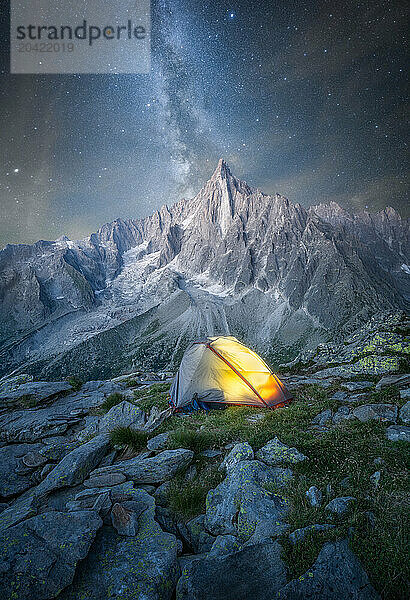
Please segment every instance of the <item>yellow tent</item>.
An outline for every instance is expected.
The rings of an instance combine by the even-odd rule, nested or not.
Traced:
[[[208,338],[204,341],[196,342],[189,347],[183,356],[179,370],[172,384],[170,392],[172,405],[179,410],[195,401],[199,403],[230,404],[240,405],[276,407],[281,406],[290,401],[292,397],[290,393],[259,356],[235,338],[219,336]]]

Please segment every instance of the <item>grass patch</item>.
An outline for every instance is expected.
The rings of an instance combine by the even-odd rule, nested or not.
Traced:
[[[201,469],[201,463],[197,463],[199,472],[196,478],[191,481],[185,481],[182,474],[172,480],[168,492],[169,506],[172,512],[184,520],[187,521],[196,516],[205,512],[205,503],[207,494],[210,489],[214,489],[224,478],[224,474],[218,470],[216,466],[206,466]]]
[[[145,448],[147,443],[148,438],[148,434],[145,432],[132,429],[129,427],[118,427],[110,432],[110,440],[112,445],[127,446],[133,450],[138,451]]]
[[[215,435],[210,431],[205,430],[201,431],[196,431],[195,429],[183,428],[179,428],[179,429],[172,431],[167,442],[167,447],[171,449],[186,448],[198,453],[211,447],[217,444],[218,441]]]
[[[20,399],[20,404],[25,408],[34,408],[38,403],[38,399],[32,394],[24,394]]]
[[[81,389],[84,382],[78,377],[76,376],[71,376],[67,378],[67,382],[70,384],[74,391],[78,391]]]
[[[298,577],[309,568],[316,558],[323,541],[347,536],[348,527],[353,527],[354,532],[350,540],[352,548],[361,561],[373,584],[386,600],[408,598],[405,592],[408,573],[405,557],[408,551],[406,538],[409,511],[407,470],[409,453],[407,443],[392,443],[385,438],[386,424],[353,422],[333,429],[321,436],[298,436],[297,448],[308,456],[309,460],[294,466],[296,478],[286,491],[292,506],[287,518],[292,530],[308,526],[313,523],[327,523],[329,519],[324,508],[330,497],[326,497],[326,487],[329,483],[337,496],[352,496],[358,499],[353,511],[338,524],[337,530],[311,534],[318,541],[313,542],[310,538],[292,548],[287,547],[286,558],[293,577]],[[307,500],[305,492],[312,485],[316,485],[325,496],[321,507],[313,508]],[[377,470],[381,470],[381,479],[379,487],[375,489],[369,478]],[[372,529],[366,514],[369,510],[374,514],[376,526]],[[384,460],[384,466],[375,466],[374,459],[380,457]],[[347,486],[342,486],[341,481],[349,476]]]
[[[110,394],[103,402],[100,407],[102,412],[105,413],[109,411],[110,409],[124,401],[124,397],[121,393],[117,392]]]
[[[154,384],[149,387],[140,389],[134,391],[134,400],[138,400],[138,407],[147,412],[149,412],[152,407],[156,406],[162,410],[163,410],[169,407],[168,398],[170,383],[162,383]]]
[[[316,523],[330,523],[324,508],[333,496],[353,496],[358,499],[353,509],[333,530],[312,533],[292,547],[285,537],[280,540],[292,577],[298,577],[311,567],[325,541],[346,538],[351,527],[350,545],[362,563],[373,585],[385,600],[404,600],[407,596],[408,567],[406,560],[408,553],[409,502],[408,497],[408,445],[404,442],[393,443],[385,438],[386,423],[349,421],[319,435],[310,429],[312,419],[320,412],[329,408],[335,411],[341,404],[331,398],[338,385],[324,389],[317,385],[300,387],[295,393],[295,400],[286,408],[273,411],[264,408],[230,407],[225,410],[208,412],[198,411],[182,418],[175,415],[166,421],[159,430],[181,429],[181,419],[185,430],[192,430],[178,438],[180,443],[188,435],[193,448],[202,444],[200,436],[206,432],[213,447],[222,448],[227,442],[248,441],[255,451],[276,435],[283,442],[297,449],[307,456],[308,460],[293,466],[295,477],[282,494],[289,498],[291,507],[287,519],[292,531]],[[186,518],[203,513],[206,494],[216,484],[207,480],[200,473],[192,483],[177,479],[170,490],[170,502],[174,511]],[[368,393],[365,403],[378,402],[400,404],[399,393],[396,388],[391,387]],[[313,484],[323,492],[323,505],[313,509],[304,493]],[[376,470],[381,470],[381,481],[376,490],[369,478]],[[257,412],[264,417],[254,423],[248,419]],[[369,511],[375,515],[375,525],[373,529],[367,516]],[[374,458],[383,458],[384,465],[374,465]],[[326,495],[327,484],[333,489],[333,495]],[[343,486],[340,482],[348,477],[348,482]],[[200,425],[205,425],[205,430],[198,432]],[[372,375],[362,378],[372,380]]]

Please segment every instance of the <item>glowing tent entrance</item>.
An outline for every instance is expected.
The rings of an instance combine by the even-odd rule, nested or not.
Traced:
[[[191,404],[201,407],[202,403],[215,406],[231,404],[235,405],[262,406],[274,408],[282,406],[293,398],[289,392],[258,355],[233,337],[219,337],[207,338],[204,342],[197,342],[187,349],[182,359],[180,367],[170,389],[171,403],[177,409],[181,409]]]

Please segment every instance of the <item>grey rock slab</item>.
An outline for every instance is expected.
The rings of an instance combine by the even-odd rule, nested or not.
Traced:
[[[268,466],[258,460],[252,461],[242,461],[235,466],[222,483],[208,493],[206,501],[206,508],[205,527],[213,536],[227,534],[238,535],[242,541],[247,541],[255,535],[255,538],[277,536],[283,529],[283,520],[288,511],[288,500],[280,494],[268,491],[267,487],[284,487],[292,477],[292,473],[290,469]]]
[[[106,474],[96,475],[84,481],[83,483],[86,488],[92,488],[101,487],[103,488],[115,486],[125,482],[127,477],[121,473],[108,473]]]
[[[396,422],[397,418],[398,410],[397,406],[390,404],[368,404],[359,406],[353,409],[352,414],[362,422],[366,422],[370,420],[379,420],[389,422]]]
[[[393,375],[384,377],[380,379],[376,386],[376,391],[392,385],[398,386],[400,388],[407,388],[410,384],[410,374],[403,374],[401,375]]]
[[[315,599],[342,600],[380,600],[380,597],[371,585],[367,575],[360,563],[350,549],[346,541],[329,542],[324,545],[317,559],[313,565],[304,575],[290,582],[285,586],[274,596],[275,600],[311,600]]]
[[[57,399],[50,405],[35,409],[17,410],[0,415],[0,441],[19,442],[34,442],[46,437],[63,435],[71,425],[78,423],[78,417],[69,414],[74,410],[79,409],[89,410],[101,405],[105,398],[104,393],[98,391],[87,394],[82,390]],[[98,422],[100,418],[96,416],[91,419]]]
[[[354,415],[350,412],[350,407],[346,406],[340,406],[334,415],[332,420],[335,425],[339,425],[339,424],[349,420],[353,420],[355,419]]]
[[[15,495],[20,494],[29,489],[33,484],[28,476],[32,469],[27,469],[21,473],[17,470],[23,457],[29,452],[37,452],[41,445],[39,444],[14,444],[0,448],[0,497],[9,498]]]
[[[215,458],[223,454],[221,450],[215,450],[209,449],[200,452],[200,455],[210,459]]]
[[[256,452],[256,458],[264,462],[269,465],[275,466],[280,465],[292,465],[306,460],[307,458],[295,448],[290,448],[276,437],[266,443],[266,445]]]
[[[369,381],[360,381],[356,382],[345,382],[341,384],[342,387],[350,392],[353,392],[363,390],[367,390],[372,388],[376,385],[373,382]]]
[[[0,392],[0,406],[11,406],[26,399],[32,400],[36,403],[47,400],[61,393],[72,391],[72,386],[66,381],[61,381],[59,382],[27,382],[20,385],[13,390]]]
[[[252,448],[247,441],[243,443],[238,443],[235,445],[233,447],[220,465],[219,470],[225,469],[229,473],[240,461],[247,460],[254,460],[254,452]]]
[[[128,598],[143,600],[171,600],[180,571],[177,557],[178,545],[174,535],[163,532],[155,519],[155,500],[142,490],[136,490],[134,500],[140,504],[145,504],[144,509],[138,518],[138,528],[134,536],[121,536],[111,527],[104,527],[99,531],[86,559],[78,567],[72,584],[60,594],[59,600],[77,600],[81,598],[109,598],[118,600]]]
[[[97,531],[103,523],[97,514],[91,511],[64,513],[53,511],[32,517],[0,534],[0,546],[2,550],[2,593],[5,598],[14,598],[17,591],[19,600],[47,600],[58,595],[61,590],[71,583],[77,563],[86,556]]]
[[[134,536],[137,534],[139,527],[138,521],[139,517],[146,508],[146,503],[142,501],[141,502],[131,501],[126,501],[122,503],[115,503],[112,508],[111,513],[112,526],[114,527],[119,535],[128,536]]]
[[[221,556],[209,556],[200,560],[194,560],[185,566],[177,586],[177,600],[226,600],[230,598],[237,600],[247,600],[251,598],[255,600],[271,600],[275,593],[281,589],[286,583],[286,569],[281,557],[281,548],[277,542],[259,544],[242,549],[235,553]]]
[[[33,495],[29,495],[26,497],[20,497],[0,514],[0,529],[1,531],[9,528],[32,516],[36,515],[39,503]]]
[[[106,415],[104,415],[100,421],[98,429],[99,433],[107,433],[117,427],[130,427],[134,429],[143,429],[145,422],[145,413],[139,408],[127,401],[124,401],[119,404],[111,408]]]
[[[310,535],[316,532],[320,532],[335,528],[335,525],[331,524],[314,524],[309,526],[302,528],[296,530],[289,535],[289,541],[294,545],[299,542],[304,540],[307,535]]]
[[[410,441],[410,426],[404,425],[393,425],[388,427],[386,431],[386,435],[387,439],[394,442],[399,441]]]
[[[410,401],[409,399],[404,406],[402,406],[399,412],[399,417],[402,422],[406,424],[410,424]],[[410,391],[410,390],[406,390],[406,391]]]
[[[335,392],[331,398],[332,399],[343,402],[346,401],[346,400],[348,396],[346,392],[338,391],[336,392]]]
[[[325,510],[330,514],[337,516],[343,516],[348,513],[352,506],[356,502],[356,498],[347,496],[349,497],[338,497],[333,499],[326,505]]]
[[[153,457],[143,459],[136,457],[125,461],[119,462],[114,465],[97,469],[92,473],[92,477],[99,475],[114,473],[121,473],[125,475],[127,479],[139,483],[148,483],[146,484],[161,483],[172,478],[178,471],[187,467],[192,461],[194,454],[192,451],[185,449],[177,449],[175,450],[167,450]]]
[[[110,446],[109,436],[102,434],[75,449],[68,454],[63,459],[47,476],[36,488],[36,494],[40,496],[48,494],[52,491],[57,489],[82,483],[100,461]]]
[[[169,430],[167,432],[160,434],[159,434],[152,438],[148,440],[147,444],[147,448],[150,450],[155,451],[162,450],[166,447],[170,434]]]
[[[320,506],[322,502],[322,493],[316,486],[312,486],[306,491],[306,495],[311,505],[311,506],[316,507]]]
[[[312,424],[322,427],[326,426],[330,422],[332,421],[333,414],[331,410],[330,409],[326,409],[320,413],[312,420]]]

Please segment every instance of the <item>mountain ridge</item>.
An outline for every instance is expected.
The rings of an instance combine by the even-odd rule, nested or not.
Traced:
[[[377,312],[407,308],[410,296],[407,271],[409,240],[409,223],[391,208],[372,214],[366,212],[351,214],[335,203],[305,208],[280,195],[268,195],[233,176],[226,162],[221,159],[211,177],[195,197],[164,206],[143,219],[117,219],[82,240],[71,241],[64,236],[53,242],[40,241],[32,245],[8,245],[0,253],[0,298],[3,308],[0,324],[0,355],[13,345],[1,374],[21,368],[36,371],[37,364],[42,376],[52,376],[53,371],[43,364],[60,364],[62,356],[102,334],[150,311],[159,311],[164,302],[177,315],[178,331],[169,322],[159,325],[146,357],[139,349],[150,335],[138,330],[142,340],[127,342],[120,370],[135,362],[135,353],[144,365],[158,366],[152,359],[156,352],[165,357],[160,366],[169,366],[168,358],[175,355],[175,345],[181,349],[195,336],[216,333],[234,333],[268,355],[285,354],[289,359],[306,346],[313,347],[343,327],[349,331]],[[71,369],[65,360],[55,373]]]

